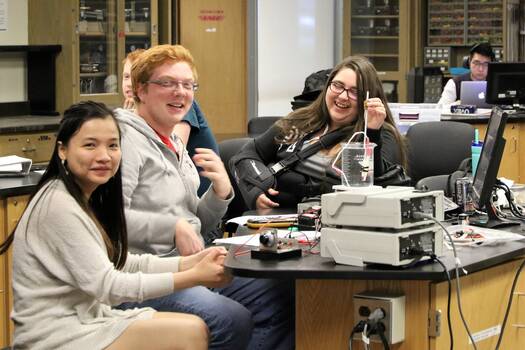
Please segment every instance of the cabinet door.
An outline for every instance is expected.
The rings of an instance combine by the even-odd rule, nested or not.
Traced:
[[[29,195],[19,196],[11,197],[7,198],[6,213],[6,234],[10,233],[14,230],[28,203],[29,199]],[[7,315],[9,315],[11,311],[13,303],[13,298],[11,286],[11,279],[9,276],[12,270],[12,248],[10,248],[8,252],[7,259],[7,298],[8,302],[7,309]],[[9,336],[9,340],[12,344],[13,338],[14,326],[12,321],[8,321]]]
[[[420,17],[421,7],[407,0],[346,0],[344,4],[343,45],[344,56],[353,55],[366,56],[374,65],[382,82],[388,101],[393,102],[405,102],[407,98],[407,92],[406,75],[411,64],[416,65],[414,58],[419,45],[417,25]]]
[[[401,8],[404,2],[403,0],[385,1],[374,1],[352,0],[350,3],[350,49],[352,55],[359,55],[367,57],[375,67],[381,76],[385,90],[389,101],[396,102],[399,100],[399,78],[398,73],[401,69],[400,50],[400,35],[403,35],[401,27]],[[407,7],[402,10],[407,11]]]
[[[139,49],[147,49],[157,44],[158,42],[158,25],[157,21],[158,15],[158,8],[156,0],[125,0],[125,51],[126,55],[130,52]]]
[[[520,182],[520,150],[519,146],[520,128],[520,124],[516,123],[507,123],[503,136],[506,141],[505,147],[503,155],[498,174],[498,177],[504,177],[512,180],[516,182]],[[480,139],[484,139],[486,132],[487,124],[475,124],[474,127],[480,130]]]
[[[117,32],[118,34],[117,13],[117,0],[80,0],[79,5],[77,30],[78,34],[78,75],[80,99],[95,99],[108,103],[118,98],[119,66]]]
[[[507,304],[512,282],[521,260],[506,263],[461,277],[461,300],[463,313],[470,330],[474,334],[478,336],[477,348],[481,350],[488,349],[494,349],[499,335],[497,327],[501,325]],[[430,350],[450,349],[450,340],[447,323],[447,299],[448,289],[447,282],[442,282],[431,285],[431,310],[441,310],[440,329],[440,336],[429,338]],[[523,349],[524,331],[516,326],[525,322],[525,296],[514,295],[513,305],[508,318],[500,349]],[[455,281],[452,281],[451,316],[452,329],[454,336],[454,349],[472,349],[467,335],[459,314],[457,302]],[[515,292],[524,292],[524,279],[522,275]]]
[[[9,345],[8,340],[8,326],[9,316],[7,311],[8,309],[7,282],[7,269],[6,254],[0,256],[0,349]],[[4,241],[6,237],[4,230],[6,226],[5,223],[5,200],[0,199],[0,241]]]

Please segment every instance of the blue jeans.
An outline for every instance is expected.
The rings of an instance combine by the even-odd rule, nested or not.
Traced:
[[[219,293],[232,299],[238,302],[250,310],[254,327],[248,347],[248,349],[288,350],[295,348],[295,284],[293,280],[259,279],[235,277],[231,284],[223,288],[214,289]]]
[[[294,286],[293,281],[283,280],[257,279],[235,277],[227,287],[210,290],[204,287],[195,287],[179,291],[166,296],[145,301],[141,303],[129,302],[118,305],[119,309],[128,309],[138,307],[151,307],[158,311],[171,312],[182,312],[196,315],[202,318],[208,326],[210,333],[209,349],[253,349],[286,350],[294,348]]]

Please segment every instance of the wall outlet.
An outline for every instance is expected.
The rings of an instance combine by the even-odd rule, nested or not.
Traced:
[[[367,320],[369,315],[377,308],[381,308],[385,312],[385,317],[381,321],[385,326],[385,336],[389,344],[395,344],[404,340],[405,336],[405,296],[398,293],[375,291],[367,291],[353,295],[354,311],[354,324],[356,324],[361,320]],[[376,342],[381,342],[379,335],[372,335],[369,340]],[[354,339],[361,340],[361,333],[354,335]]]

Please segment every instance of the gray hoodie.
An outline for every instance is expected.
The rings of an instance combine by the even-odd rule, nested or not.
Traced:
[[[199,199],[197,192],[199,185],[199,175],[181,140],[175,135],[171,135],[172,143],[177,151],[177,155],[163,143],[153,129],[139,116],[130,111],[119,108],[115,110],[122,133],[122,162],[121,166],[124,198],[130,251],[140,253],[166,254],[174,248],[175,225],[180,218],[186,219],[201,236],[215,228],[224,214],[233,197],[223,200],[217,197],[212,187]]]

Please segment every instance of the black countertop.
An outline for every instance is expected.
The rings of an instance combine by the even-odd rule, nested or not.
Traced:
[[[303,253],[303,257],[279,261],[274,260],[268,261],[259,260],[250,258],[250,254],[235,256],[234,252],[237,250],[237,246],[231,246],[225,265],[234,275],[244,277],[271,278],[316,279],[344,279],[367,280],[421,280],[442,281],[447,280],[440,264],[423,261],[411,268],[403,268],[386,266],[370,265],[360,267],[336,264],[331,258],[324,258],[319,255],[307,254]],[[458,256],[463,267],[470,273],[489,268],[523,256],[525,252],[525,239],[492,246],[479,246],[475,248],[461,247],[458,251]],[[452,278],[456,275],[455,270],[454,258],[452,252],[447,250],[440,259],[444,263]]]
[[[42,175],[40,173],[32,172],[29,175],[21,177],[0,177],[0,198],[3,198],[11,196],[23,195],[27,194],[31,194],[35,191],[36,186]]]
[[[46,116],[24,115],[18,115],[20,116],[6,117],[0,117],[0,134],[18,133],[25,132],[35,132],[54,131],[58,130],[59,124],[63,116]]]
[[[446,113],[442,113],[440,120],[443,121],[455,121],[468,123],[472,124],[487,123],[490,117],[490,114],[478,115],[460,114]],[[511,113],[508,118],[508,122],[525,122],[525,112],[519,112],[515,113]]]

